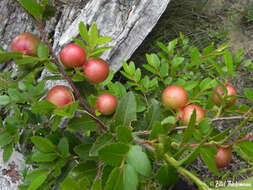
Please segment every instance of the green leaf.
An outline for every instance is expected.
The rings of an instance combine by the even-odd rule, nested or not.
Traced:
[[[92,131],[97,129],[98,127],[96,122],[87,114],[83,114],[82,117],[75,117],[69,121],[68,125],[68,129],[72,130],[73,131],[79,131],[83,130],[85,131],[92,130]]]
[[[100,36],[98,40],[97,45],[103,45],[112,40],[113,38],[112,37]]]
[[[165,164],[161,167],[160,167],[155,177],[159,182],[161,184],[165,186],[170,186],[177,183],[179,178],[176,169],[172,166]]]
[[[253,146],[253,142],[249,141],[243,141],[241,142],[236,144],[236,146],[238,146],[244,154],[246,154],[249,159],[250,157],[250,160],[253,164],[253,148],[252,150]]]
[[[104,134],[96,139],[96,140],[93,144],[92,148],[90,150],[89,155],[92,156],[98,156],[98,151],[103,147],[106,145],[111,144],[113,141],[113,136],[109,133],[105,134]]]
[[[29,185],[28,190],[35,190],[37,189],[44,183],[48,176],[48,173],[44,173],[44,174],[39,175],[36,179],[32,180],[31,184]]]
[[[13,144],[9,144],[4,147],[3,148],[3,159],[4,163],[8,162],[8,161],[11,156],[13,152]]]
[[[194,88],[197,86],[198,86],[199,82],[197,81],[187,81],[183,86],[184,89],[188,91],[192,90]]]
[[[147,112],[145,114],[145,120],[147,124],[147,129],[151,129],[151,128],[154,124],[156,121],[160,121],[161,116],[160,105],[158,101],[154,99],[151,99],[151,106]]]
[[[243,91],[244,89],[244,93],[247,98],[253,103],[253,91],[252,90],[248,88],[244,88]]]
[[[0,96],[0,105],[8,105],[6,104],[10,103],[10,99],[9,96],[5,95],[1,95],[3,96]]]
[[[97,57],[101,56],[104,52],[105,51],[113,48],[113,46],[109,46],[107,47],[100,47],[95,49],[95,50],[91,52],[89,56],[92,57]]]
[[[22,6],[23,7],[27,10],[27,12],[37,19],[41,19],[42,18],[43,10],[41,6],[39,5],[40,4],[35,1],[37,0],[18,0],[18,1]]]
[[[134,168],[129,164],[126,164],[124,167],[123,178],[124,190],[137,190],[139,182],[138,177],[138,175]]]
[[[233,66],[234,68],[233,63],[233,58],[230,52],[228,51],[230,50],[225,50],[224,59],[228,72],[229,75],[232,76],[233,76],[233,71],[234,69]]]
[[[10,61],[11,59],[20,58],[24,55],[20,52],[0,52],[0,63],[4,63]]]
[[[64,158],[68,157],[69,153],[69,146],[68,139],[65,137],[63,137],[60,141],[58,145],[57,144],[57,148],[59,152]]]
[[[15,61],[15,64],[18,65],[22,65],[27,64],[36,63],[40,61],[40,59],[36,57],[26,57]]]
[[[39,136],[33,136],[32,138],[31,136],[31,140],[35,146],[39,151],[47,153],[50,152],[54,152],[55,148],[55,147],[50,140],[47,139]]]
[[[39,152],[35,152],[34,154],[33,152],[32,159],[33,161],[38,162],[51,162],[53,161],[58,157],[56,153],[47,153]]]
[[[77,174],[80,177],[84,176],[90,180],[93,180],[96,175],[98,167],[97,169],[97,163],[94,161],[90,160],[85,162],[84,162],[77,165],[73,170],[73,172]]]
[[[75,112],[78,107],[78,101],[73,102],[75,103],[68,104],[63,107],[60,109],[55,109],[54,112],[56,115],[64,117],[71,117],[73,116]]]
[[[196,114],[196,110],[195,108],[191,116],[190,121],[188,125],[188,126],[184,132],[183,137],[181,144],[182,144],[188,141],[192,136],[193,132],[195,128]]]
[[[93,184],[91,190],[102,190],[102,183],[101,179],[97,179]]]
[[[121,125],[125,126],[129,126],[130,122],[137,118],[136,113],[136,108],[137,108],[136,104],[136,100],[134,95],[132,92],[128,92],[125,97],[123,97],[121,101],[119,103],[117,107],[116,113],[114,114],[115,124],[116,126]]]
[[[56,116],[53,118],[53,122],[51,127],[52,131],[56,131],[60,123],[61,123],[62,117],[58,116]]]
[[[76,180],[69,176],[67,177],[66,178],[63,182],[62,182],[60,186],[61,186],[61,190],[81,190],[80,186],[79,185]]]
[[[1,131],[0,134],[0,147],[3,147],[9,144],[13,141],[13,139],[10,134],[6,131]]]
[[[213,172],[216,175],[218,175],[218,170],[216,166],[215,156],[217,153],[216,147],[214,146],[202,146],[200,150],[200,155],[205,164],[208,166],[209,170]]]
[[[97,45],[98,37],[98,31],[95,21],[91,26],[88,32],[88,45],[90,49],[96,48],[94,47]]]
[[[161,121],[162,126],[163,125],[168,124],[174,124],[176,120],[174,116],[169,116],[165,118]]]
[[[49,172],[48,169],[36,169],[34,170],[33,170],[28,174],[25,176],[25,180],[32,181],[39,177],[39,176],[47,174]]]
[[[88,31],[83,22],[80,22],[79,25],[79,30],[81,38],[86,42],[88,42]]]
[[[49,56],[49,49],[47,45],[43,42],[41,42],[38,47],[37,51],[38,57],[43,58],[48,58]]]
[[[74,148],[74,152],[79,155],[80,158],[84,160],[89,158],[89,152],[91,148],[92,144],[82,144],[80,145],[79,145]]]
[[[100,159],[104,161],[105,163],[110,165],[112,166],[116,166],[120,165],[122,161],[124,156],[126,155],[129,150],[129,149],[128,145],[120,143],[113,143],[115,144],[110,144],[105,146],[99,150],[99,155]]]
[[[132,145],[126,157],[126,159],[127,163],[134,167],[137,172],[144,176],[150,176],[152,171],[150,162],[145,152],[142,151],[142,147],[138,145]]]
[[[35,102],[36,103],[32,104],[31,109],[32,113],[39,114],[43,115],[49,113],[53,113],[51,112],[57,108],[57,106],[46,100],[41,100],[43,101]]]
[[[117,135],[118,141],[124,143],[128,143],[132,141],[133,137],[132,138],[132,133],[130,129],[130,128],[122,126],[118,126],[117,129]]]
[[[117,168],[114,168],[110,174],[105,186],[104,190],[123,190],[124,187],[123,182],[123,174],[120,168],[116,167]]]
[[[165,133],[164,129],[159,121],[156,121],[153,125],[151,133],[149,137],[150,140],[157,139],[160,134],[164,134]]]
[[[178,39],[175,39],[170,42],[169,43],[167,47],[169,56],[172,57],[174,54],[174,50],[178,42]]]

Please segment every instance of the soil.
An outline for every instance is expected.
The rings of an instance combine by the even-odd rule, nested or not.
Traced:
[[[155,44],[157,40],[165,44],[177,37],[180,32],[189,37],[194,45],[200,48],[202,48],[213,42],[220,44],[227,42],[230,44],[230,49],[234,54],[240,49],[244,50],[245,59],[253,60],[253,1],[251,0],[197,0],[172,0],[167,9],[151,33],[144,41],[131,58],[130,60],[134,61],[140,68],[143,63],[146,63],[145,53],[156,53],[160,51],[158,47]],[[243,168],[249,168],[253,167],[246,163],[238,156],[234,153],[232,161],[230,165],[224,169],[219,170],[223,176],[227,175],[226,180],[234,183],[253,175],[253,170],[242,174],[238,174],[238,171]],[[187,169],[195,171],[197,176],[212,186],[219,182],[222,178],[218,177],[211,173],[199,157],[195,162],[188,166]],[[253,70],[247,71],[241,70],[238,76],[230,79],[230,83],[234,85],[239,94],[243,94],[243,88],[248,88],[253,89]],[[174,188],[173,190],[181,189],[185,190],[195,188],[187,179],[182,179]],[[236,126],[238,122],[229,123],[225,122],[221,122],[216,128],[223,131],[228,125],[232,125]],[[243,103],[253,106],[251,103],[240,98],[237,102],[238,104]],[[252,124],[248,126],[249,132],[253,132]],[[188,182],[188,187],[184,186],[185,182]]]

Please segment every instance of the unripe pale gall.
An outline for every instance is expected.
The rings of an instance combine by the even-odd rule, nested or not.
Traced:
[[[72,68],[79,67],[83,66],[86,61],[86,54],[82,47],[76,44],[69,44],[62,49],[60,53],[60,59],[63,65],[67,67],[68,68]]]
[[[74,102],[74,97],[72,92],[69,88],[65,86],[59,85],[60,86],[56,86],[50,89],[46,97],[46,99],[50,102],[54,104],[60,108],[61,108],[66,105],[70,104]]]
[[[104,115],[110,115],[115,112],[115,111],[117,107],[117,100],[113,95],[109,94],[103,94],[99,96],[96,103],[96,106],[100,113]]]
[[[204,110],[200,107],[196,105],[189,105],[185,107],[184,107],[182,111],[181,116],[182,122],[186,125],[188,125],[190,121],[191,116],[195,108],[196,112],[196,123],[198,123],[205,118],[205,114]]]
[[[217,153],[215,157],[216,161],[216,164],[217,168],[223,168],[227,166],[231,162],[232,158],[232,152],[230,148],[224,148],[221,147],[217,148]]]
[[[187,93],[183,87],[175,85],[170,85],[172,86],[169,86],[163,91],[162,96],[162,103],[167,107],[173,109],[180,109],[184,107],[187,101]]]
[[[37,49],[40,43],[40,41],[35,35],[28,33],[23,33],[21,34],[20,34],[13,39],[11,45],[11,51],[16,51],[21,52],[25,55],[33,56],[37,56]]]
[[[238,94],[237,93],[233,86],[229,84],[228,84],[225,86],[227,90],[227,95],[228,97],[226,107],[228,107],[232,106],[235,102],[237,98],[235,97],[230,97],[228,96],[234,95]],[[222,87],[220,86],[219,86],[217,87],[213,90],[212,96],[213,100],[214,101],[216,105],[220,106],[221,104],[221,102],[216,93],[218,93],[223,100],[225,93]]]
[[[87,61],[88,62],[84,64],[84,73],[85,75],[87,80],[92,83],[99,83],[104,81],[107,77],[109,73],[109,64],[108,66],[107,62],[100,58],[95,58]]]

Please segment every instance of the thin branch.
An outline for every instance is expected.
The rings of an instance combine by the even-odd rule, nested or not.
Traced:
[[[105,133],[106,131],[107,133],[107,129],[103,123],[98,119],[97,118],[92,109],[86,104],[79,91],[75,85],[72,79],[66,73],[64,68],[59,61],[58,58],[53,50],[52,46],[50,43],[44,30],[44,25],[42,21],[39,21],[35,19],[21,6],[24,11],[27,12],[28,15],[33,21],[38,28],[40,32],[42,39],[46,44],[48,46],[50,53],[50,54],[52,57],[52,62],[54,62],[57,67],[59,71],[67,81],[71,87],[73,91],[74,94],[79,101],[82,107],[91,115],[94,120],[98,125],[101,131]]]
[[[133,140],[135,143],[141,145],[147,149],[152,152],[154,152],[154,148],[150,145],[146,143],[142,140],[135,137]]]

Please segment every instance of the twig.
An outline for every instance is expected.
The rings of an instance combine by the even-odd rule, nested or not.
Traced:
[[[73,91],[74,94],[79,101],[82,107],[91,115],[94,120],[98,125],[101,131],[105,133],[106,131],[107,133],[107,129],[104,125],[95,115],[93,110],[86,104],[79,91],[75,85],[72,79],[68,76],[63,67],[59,61],[58,58],[53,50],[52,46],[50,43],[44,30],[44,25],[42,21],[39,21],[35,19],[28,13],[27,13],[29,16],[31,18],[38,28],[40,32],[42,38],[44,42],[45,42],[49,49],[50,53],[52,57],[52,62],[54,62],[57,67],[59,71],[67,81],[71,87]],[[26,13],[27,11],[21,6]]]
[[[152,152],[154,152],[154,149],[151,145],[147,144],[142,140],[135,137],[133,140],[135,143],[141,145],[147,149]]]

